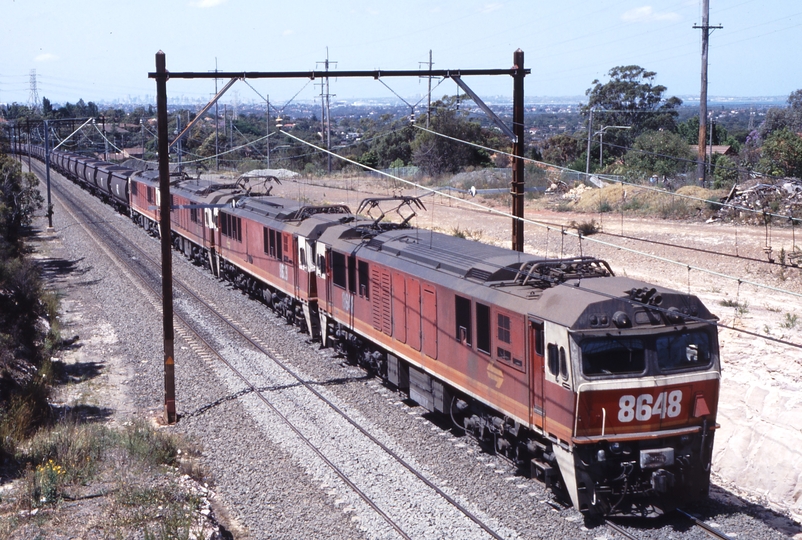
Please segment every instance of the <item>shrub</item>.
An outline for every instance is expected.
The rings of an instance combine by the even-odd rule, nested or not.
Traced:
[[[595,221],[594,219],[589,222],[585,222],[577,223],[574,221],[571,222],[571,227],[577,230],[578,233],[582,236],[589,236],[597,233],[601,230],[599,225]]]

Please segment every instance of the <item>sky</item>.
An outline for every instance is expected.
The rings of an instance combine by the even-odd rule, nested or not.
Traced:
[[[29,102],[31,70],[36,70],[37,93],[54,103],[128,100],[155,103],[155,83],[147,74],[155,70],[155,52],[164,51],[169,71],[294,71],[320,70],[328,54],[332,70],[406,70],[423,68],[431,50],[435,69],[491,69],[511,67],[515,49],[524,50],[526,67],[532,70],[525,80],[526,98],[537,96],[583,96],[596,78],[606,82],[606,73],[615,66],[636,64],[656,73],[655,83],[667,86],[667,96],[699,96],[701,76],[701,31],[692,27],[702,23],[702,0],[394,0],[136,0],[63,2],[54,0],[0,0],[3,24],[0,33],[0,103]],[[710,24],[724,27],[711,33],[709,53],[709,96],[785,96],[802,87],[802,3],[798,0],[710,0]],[[382,83],[371,79],[331,79],[330,91],[335,101],[393,97],[393,91],[412,103],[427,93],[426,79],[384,78]],[[321,93],[319,82],[301,78],[283,81],[257,80],[236,83],[221,102],[261,101],[261,94],[275,103],[314,98]],[[168,101],[207,100],[214,94],[214,80],[169,80]],[[481,96],[512,96],[512,79],[507,76],[464,77],[465,82]],[[443,81],[432,91],[433,99],[458,92],[454,81]]]

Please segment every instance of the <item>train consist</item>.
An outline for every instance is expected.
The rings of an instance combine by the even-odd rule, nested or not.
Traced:
[[[586,515],[659,513],[707,497],[720,382],[716,319],[695,296],[614,275],[607,263],[594,258],[546,259],[410,226],[410,219],[422,205],[418,199],[366,199],[356,214],[343,205],[310,206],[243,186],[177,177],[171,182],[173,246],[194,261],[260,299],[314,337],[364,365],[430,411],[446,415],[490,449],[511,459],[525,472],[540,479]],[[67,152],[53,151],[50,162],[59,172],[115,205],[152,234],[158,235],[160,190],[156,171],[136,171]],[[384,220],[386,206],[392,204],[396,219]],[[33,156],[44,158],[42,148],[30,147]]]

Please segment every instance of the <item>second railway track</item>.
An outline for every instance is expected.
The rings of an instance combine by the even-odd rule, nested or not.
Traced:
[[[481,517],[417,469],[413,462],[380,440],[381,434],[374,435],[353,416],[313,387],[327,382],[309,381],[290,368],[258,338],[243,330],[187,283],[175,279],[175,316],[180,321],[175,334],[190,344],[194,352],[219,361],[215,369],[228,386],[249,409],[267,407],[274,418],[266,418],[256,410],[253,414],[267,422],[283,423],[298,440],[297,447],[305,447],[331,470],[329,483],[342,482],[355,495],[349,503],[354,507],[352,511],[363,517],[372,513],[386,524],[367,523],[383,537],[392,537],[391,529],[402,538],[418,538],[446,531],[454,538],[512,538],[517,536],[512,530],[501,534]],[[98,242],[115,248],[106,252],[148,289],[151,303],[158,309],[160,300],[159,263],[133,242],[107,232],[106,228],[97,227],[92,232]],[[101,221],[90,215],[64,189],[54,188],[56,196],[71,207],[70,212],[76,214],[76,221],[86,223]],[[221,364],[226,366],[228,377],[219,371]],[[372,510],[359,509],[360,502]]]
[[[237,402],[257,428],[247,435],[283,448],[293,448],[290,453],[318,487],[330,495],[336,509],[350,517],[367,537],[536,538],[600,538],[601,528],[586,530],[570,511],[543,510],[546,496],[522,485],[514,487],[533,491],[523,501],[512,498],[521,517],[512,518],[499,494],[499,505],[487,504],[488,496],[474,497],[478,491],[465,490],[465,485],[481,481],[466,473],[461,489],[455,489],[460,468],[475,466],[474,459],[486,467],[499,459],[472,453],[470,444],[446,436],[468,462],[453,462],[456,472],[445,473],[399,439],[397,431],[382,423],[385,413],[366,411],[343,397],[346,388],[369,386],[399,406],[401,398],[351,368],[327,375],[306,375],[312,362],[331,360],[310,346],[306,362],[283,362],[286,346],[267,347],[258,326],[237,311],[234,322],[228,300],[220,300],[231,293],[197,268],[182,262],[176,286],[176,314],[187,318],[186,326],[177,325],[177,336],[197,358],[202,357],[218,388],[207,388],[210,397],[196,396],[182,401],[179,387],[179,401],[184,422],[202,424],[211,410],[227,402]],[[123,218],[107,208],[108,213],[84,215],[75,219],[80,223],[100,222],[91,234],[116,238],[114,248],[103,248],[129,276],[157,310],[160,304],[158,265],[149,260],[159,244],[118,239],[119,235],[145,237]],[[635,538],[698,537],[702,530],[648,534],[637,527],[626,531]],[[56,195],[67,200],[78,196],[75,185],[54,183]],[[401,475],[402,461],[424,472],[420,478],[408,470]],[[241,378],[213,357],[217,352],[241,374]],[[424,418],[416,411],[402,407],[396,410],[410,413],[410,418]],[[299,431],[284,427],[283,414]],[[615,530],[604,538],[627,537]],[[266,319],[276,320],[265,308],[261,308]],[[276,410],[267,410],[263,398],[272,403]],[[320,400],[322,396],[333,397],[330,404]],[[186,281],[186,290],[178,288],[179,281]],[[493,465],[494,473],[501,474],[501,466]],[[285,341],[301,341],[298,335]],[[148,281],[156,288],[143,285]]]

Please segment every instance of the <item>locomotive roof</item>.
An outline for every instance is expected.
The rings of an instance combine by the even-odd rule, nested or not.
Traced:
[[[423,229],[400,229],[385,232],[374,237],[367,244],[368,248],[387,253],[431,268],[448,272],[479,282],[489,282],[513,279],[523,263],[533,260],[542,261],[542,258],[524,254],[500,247],[460,238]]]
[[[548,315],[547,319],[560,323],[575,330],[591,330],[618,329],[612,319],[617,312],[627,314],[629,322],[621,327],[628,328],[650,328],[660,325],[692,324],[695,319],[710,321],[717,319],[696,296],[626,277],[608,277],[603,279],[584,279],[570,280],[551,289],[545,290],[539,300],[539,311]],[[670,322],[667,317],[676,311],[676,322]]]
[[[359,256],[400,268],[406,266],[420,276],[494,305],[499,305],[516,312],[532,314],[576,330],[598,330],[616,327],[611,320],[617,312],[625,312],[634,326],[666,324],[665,317],[659,314],[672,310],[686,316],[707,320],[716,319],[695,296],[625,277],[615,277],[606,262],[591,258],[551,260],[469,240],[420,229],[400,229],[379,234],[369,240],[363,240],[358,233],[358,227],[332,227],[321,239],[335,248],[349,252],[357,245],[365,245]],[[381,260],[386,257],[394,257],[393,261]]]

